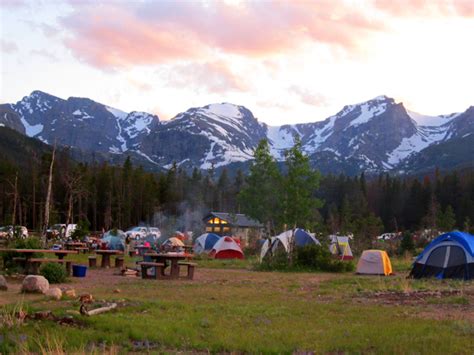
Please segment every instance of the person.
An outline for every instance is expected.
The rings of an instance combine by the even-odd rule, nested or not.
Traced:
[[[129,249],[131,241],[131,239],[129,235],[127,233],[125,240],[125,250],[126,248],[125,252],[128,256],[129,253]]]

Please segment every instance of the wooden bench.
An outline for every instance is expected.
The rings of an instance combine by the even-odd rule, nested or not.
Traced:
[[[90,256],[88,257],[89,267],[92,268],[93,268],[97,266],[97,257],[95,256]]]
[[[185,266],[187,269],[186,279],[193,280],[194,275],[194,271],[197,265],[196,263],[186,262],[179,262],[178,264],[181,268],[181,266]]]
[[[124,257],[122,256],[117,256],[115,259],[115,267],[118,268],[122,268],[124,265]]]
[[[32,258],[28,260],[28,263],[31,268],[31,272],[34,274],[38,274],[39,268],[41,264],[50,263],[55,263],[64,264],[66,268],[67,275],[70,276],[72,273],[72,261],[68,260],[60,259],[52,259],[36,258]]]
[[[142,279],[163,279],[164,277],[164,270],[165,266],[163,263],[149,262],[139,262],[138,265],[140,265],[141,269],[141,273]],[[154,270],[154,276],[150,276],[147,272],[150,268]]]

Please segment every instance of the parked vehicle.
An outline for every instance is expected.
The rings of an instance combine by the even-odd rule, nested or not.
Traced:
[[[15,236],[15,234],[23,238],[27,238],[28,236],[28,230],[26,227],[22,226],[17,226],[7,225],[9,226],[0,227],[0,238],[11,238]]]
[[[397,239],[400,235],[400,233],[385,233],[377,237],[377,240],[381,240],[385,241],[389,240],[393,240]]]
[[[48,228],[46,232],[49,239],[59,239],[70,238],[73,231],[77,228],[77,224],[55,224]]]
[[[126,235],[130,237],[131,239],[138,240],[143,239],[148,236],[151,236],[157,239],[161,236],[161,232],[160,232],[159,228],[154,227],[138,226],[136,227],[130,228],[127,232],[126,230]]]

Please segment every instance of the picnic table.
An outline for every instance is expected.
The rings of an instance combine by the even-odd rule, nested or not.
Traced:
[[[194,254],[182,253],[175,253],[171,252],[169,253],[146,253],[145,256],[152,258],[155,262],[160,263],[167,265],[167,261],[170,261],[170,273],[168,277],[171,279],[179,279],[179,261],[182,260],[193,258]]]
[[[69,250],[75,250],[79,248],[82,248],[87,247],[87,244],[82,242],[66,242],[65,245],[66,249]]]
[[[104,268],[110,268],[110,256],[113,255],[122,255],[123,253],[122,251],[118,250],[96,250],[95,253],[102,256],[101,264],[101,267]]]
[[[54,254],[59,258],[57,259],[62,260],[66,255],[71,254],[77,254],[79,253],[75,250],[63,250],[41,249],[18,249],[0,248],[0,252],[13,252],[17,253],[24,254],[26,259],[29,259],[35,253],[47,253]]]
[[[70,273],[71,261],[66,261],[65,263],[64,257],[70,254],[76,254],[79,252],[75,250],[63,250],[41,249],[18,249],[0,248],[0,252],[13,252],[23,254],[24,258],[25,272],[28,273],[32,267],[33,273],[37,273],[37,269],[41,263],[51,262],[55,262],[66,265],[66,268],[69,274]],[[36,253],[55,254],[58,259],[51,259],[33,258],[33,255]]]

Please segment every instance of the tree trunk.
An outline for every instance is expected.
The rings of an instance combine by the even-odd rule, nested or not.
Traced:
[[[49,224],[50,212],[51,199],[52,189],[53,167],[54,165],[55,156],[56,144],[53,149],[52,157],[49,172],[48,186],[46,199],[45,206],[43,226],[42,233],[43,243],[46,248],[46,231],[48,227]]]

